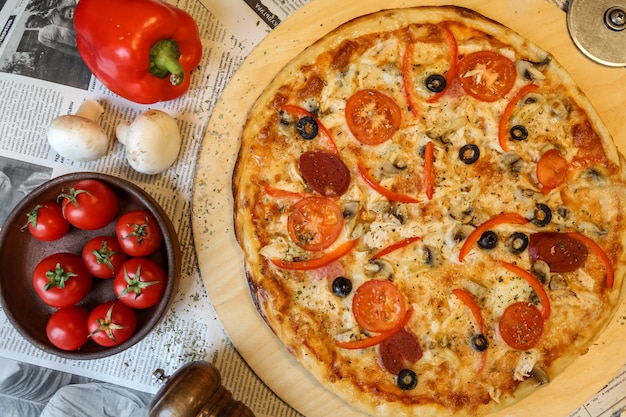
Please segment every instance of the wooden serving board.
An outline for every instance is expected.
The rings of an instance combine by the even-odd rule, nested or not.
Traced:
[[[242,254],[234,236],[232,221],[231,175],[239,147],[240,136],[248,111],[267,84],[285,64],[307,46],[342,23],[355,17],[387,8],[451,4],[468,7],[506,25],[550,52],[568,70],[599,112],[622,152],[626,153],[626,130],[621,126],[626,117],[626,69],[601,66],[585,58],[571,42],[566,25],[566,13],[544,0],[384,0],[367,0],[339,2],[335,0],[314,0],[278,26],[250,55],[234,75],[213,112],[198,157],[194,184],[192,218],[194,237],[201,273],[211,301],[229,337],[248,364],[275,393],[307,417],[364,416],[317,383],[290,355],[261,319],[252,302],[244,274]],[[501,417],[523,417],[538,414],[554,417],[566,416],[603,387],[626,362],[626,344],[621,340],[626,314],[624,302],[607,329],[592,348],[550,384],[514,406],[493,415]]]

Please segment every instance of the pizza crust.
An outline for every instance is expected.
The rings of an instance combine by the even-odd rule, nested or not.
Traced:
[[[276,92],[284,90],[283,85],[304,85],[307,73],[301,69],[313,65],[317,57],[341,47],[346,38],[353,39],[382,31],[389,32],[405,27],[409,22],[423,24],[462,20],[464,26],[489,33],[504,44],[512,45],[524,53],[524,59],[535,62],[543,61],[550,56],[504,27],[469,10],[455,7],[420,8],[389,10],[350,21],[311,46],[287,65],[270,84],[254,106],[244,130],[241,150],[234,176],[235,222],[237,236],[246,256],[246,270],[255,302],[261,314],[293,356],[322,383],[349,403],[374,415],[443,415],[452,409],[456,415],[482,415],[512,404],[531,391],[527,382],[518,391],[501,392],[497,389],[469,398],[460,395],[457,400],[458,406],[450,406],[455,400],[449,398],[446,406],[438,405],[431,399],[411,398],[385,381],[383,393],[371,395],[381,387],[375,372],[333,372],[332,366],[339,366],[335,359],[337,348],[334,344],[336,334],[329,333],[324,323],[307,310],[297,311],[301,306],[270,271],[267,251],[262,255],[267,245],[265,230],[258,229],[258,219],[268,218],[268,213],[279,216],[278,212],[265,211],[268,200],[260,191],[259,172],[276,170],[275,161],[249,157],[261,143],[255,143],[270,134],[266,131],[269,121],[276,117]],[[621,213],[623,202],[623,160],[595,112],[562,68],[552,59],[549,76],[562,82],[568,96],[576,99],[576,105],[585,113],[601,141],[605,156],[614,171],[609,179],[613,184],[608,203],[609,211]],[[549,376],[557,375],[588,346],[608,322],[621,297],[623,280],[624,246],[623,236],[615,245],[613,255],[617,265],[616,272],[615,290],[608,293],[607,307],[603,308],[598,320],[601,325],[593,329],[580,350],[563,355],[545,371]],[[377,369],[376,356],[367,358],[364,369]],[[431,215],[434,220],[442,214],[433,209]],[[444,349],[442,363],[451,362],[444,357],[449,352]],[[617,222],[618,229],[623,227],[621,217]],[[367,257],[356,258],[367,264]],[[507,363],[520,362],[521,356]],[[288,172],[292,172],[295,168],[289,163]],[[486,405],[480,404],[490,399],[495,400]],[[261,181],[267,181],[267,176],[260,175]],[[489,212],[486,201],[482,210]],[[289,186],[289,182],[281,182],[280,186]],[[480,268],[487,269],[491,266],[482,264]],[[471,321],[466,317],[467,326],[471,327]],[[337,120],[329,117],[330,125]],[[463,29],[457,25],[457,33]],[[424,322],[430,319],[426,313]],[[451,254],[443,254],[446,259]]]

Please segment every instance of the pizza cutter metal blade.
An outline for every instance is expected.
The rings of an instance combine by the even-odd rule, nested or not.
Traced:
[[[626,0],[570,0],[567,16],[567,26],[572,40],[585,56],[603,65],[614,67],[626,67]]]

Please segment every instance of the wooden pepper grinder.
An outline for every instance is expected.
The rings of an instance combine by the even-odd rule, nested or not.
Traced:
[[[186,364],[179,369],[170,377],[166,376],[161,368],[154,372],[154,377],[159,381],[165,383],[150,404],[149,417],[255,417],[254,413],[245,405],[239,401],[234,400],[231,393],[222,385],[220,373],[211,363],[204,361],[195,361]]]

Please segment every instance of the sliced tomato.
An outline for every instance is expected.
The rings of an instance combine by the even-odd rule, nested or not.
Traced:
[[[357,92],[350,97],[347,101],[345,111],[345,117],[350,130],[357,140],[366,145],[376,145],[384,142],[390,138],[400,128],[401,122],[401,109],[394,99],[390,96],[380,91],[372,89],[365,89]]]
[[[536,171],[537,178],[542,187],[541,191],[545,194],[564,183],[567,175],[568,164],[565,158],[555,149],[550,149],[541,156],[537,164]]]
[[[356,320],[360,327],[368,331],[375,332],[387,332],[396,328],[403,320],[407,312],[406,302],[402,293],[395,284],[389,281],[372,279],[361,285],[355,292],[352,303],[353,313]]]
[[[513,87],[516,81],[517,73],[516,67],[514,62],[508,58],[495,52],[486,50],[472,53],[467,55],[461,59],[458,65],[458,78],[462,86],[466,93],[479,100],[487,102],[492,102],[503,98]]]
[[[271,262],[278,267],[282,269],[295,270],[311,270],[320,268],[340,259],[346,255],[355,247],[358,242],[358,239],[354,239],[343,243],[333,250],[324,254],[317,258],[302,260],[286,261],[288,260],[271,259]]]
[[[334,201],[326,197],[318,196],[312,196],[299,201],[293,206],[289,215],[287,225],[289,235],[293,242],[304,249],[310,251],[320,251],[329,247],[337,240],[343,229],[344,224],[343,211]]]
[[[510,212],[512,213],[502,213],[493,217],[477,227],[466,239],[461,248],[459,254],[459,261],[462,262],[464,258],[471,250],[473,246],[478,240],[481,235],[495,226],[506,223],[511,224],[527,224],[529,220],[516,213]]]
[[[367,171],[366,168],[359,164],[357,168],[360,175],[367,184],[373,189],[380,194],[384,196],[391,201],[395,201],[405,203],[418,203],[421,201],[413,197],[402,194],[397,193],[393,191],[387,189],[378,183],[376,181]]]
[[[417,241],[422,238],[416,236],[414,237],[406,238],[392,244],[382,249],[373,256],[372,259],[377,259],[411,244],[412,243]]]
[[[507,132],[508,123],[518,102],[525,96],[538,88],[537,84],[527,84],[519,89],[507,104],[499,121],[498,132],[498,137],[499,143],[503,151],[508,151]]]
[[[501,336],[505,343],[514,349],[521,350],[525,350],[532,349],[540,340],[543,334],[545,324],[543,316],[537,307],[526,302],[516,302],[506,308],[499,322],[499,331]]]

